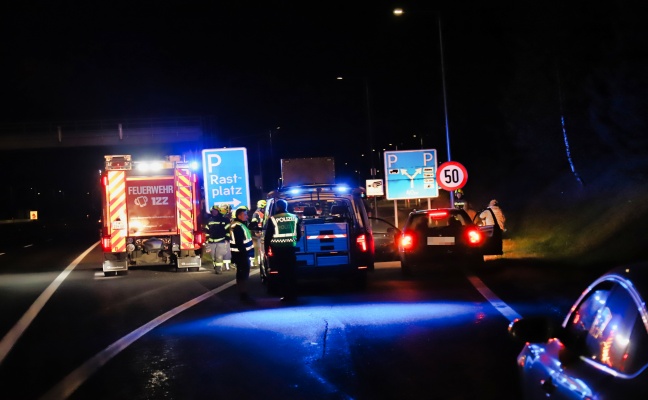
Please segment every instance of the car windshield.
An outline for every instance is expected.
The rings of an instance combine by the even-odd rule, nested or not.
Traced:
[[[289,202],[289,210],[304,220],[327,220],[336,219],[347,220],[352,219],[353,211],[349,200],[345,199],[331,199],[333,200],[317,201],[299,201]]]

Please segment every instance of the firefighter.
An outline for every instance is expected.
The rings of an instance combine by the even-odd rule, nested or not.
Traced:
[[[228,222],[225,228],[227,233],[226,240],[229,245],[230,235],[231,213],[231,206],[227,203],[223,203],[219,205],[219,210],[222,215]],[[231,253],[229,246],[228,245],[227,251],[223,258],[223,264],[224,270],[228,271],[232,268]]]
[[[241,302],[252,303],[253,301],[250,297],[247,290],[247,282],[249,278],[250,268],[250,261],[254,254],[252,239],[252,235],[247,226],[248,217],[248,211],[247,207],[243,206],[236,209],[234,213],[234,218],[231,223],[230,230],[230,247],[232,256],[232,260],[236,265],[236,282]]]
[[[265,214],[266,200],[259,200],[257,203],[257,208],[254,212],[252,217],[249,223],[249,229],[253,232],[254,255],[252,267],[259,268],[261,264],[261,256],[262,252],[261,245],[262,228],[264,220]]]
[[[455,198],[454,199],[454,204],[455,208],[460,209],[467,209],[467,202],[464,196],[464,193],[462,189],[456,189],[454,193]]]
[[[292,302],[296,300],[296,271],[297,267],[296,252],[297,243],[301,237],[301,224],[299,218],[294,214],[287,212],[287,202],[282,199],[276,201],[275,206],[275,212],[267,226],[266,232],[264,238],[264,248],[266,255],[272,254],[272,266],[277,269],[282,293],[281,301]]]
[[[205,225],[206,231],[206,244],[208,251],[211,255],[214,268],[216,274],[222,274],[223,270],[225,257],[230,253],[229,240],[229,232],[230,220],[223,215],[221,207],[215,204],[214,204],[210,211],[210,215]]]

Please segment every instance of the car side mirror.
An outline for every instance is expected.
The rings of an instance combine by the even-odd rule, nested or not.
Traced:
[[[543,343],[556,336],[559,331],[559,326],[547,317],[531,317],[527,318],[517,319],[510,323],[508,329],[510,336],[515,340],[520,342]]]

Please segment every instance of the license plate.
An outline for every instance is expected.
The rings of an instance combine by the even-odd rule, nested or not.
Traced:
[[[427,245],[455,245],[455,238],[453,237],[428,237],[427,240]]]

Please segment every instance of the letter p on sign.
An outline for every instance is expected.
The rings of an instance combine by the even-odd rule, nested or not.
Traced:
[[[216,154],[211,154],[207,156],[208,160],[208,164],[207,167],[209,172],[212,173],[213,171],[213,167],[216,167],[220,165],[222,161],[220,155]]]

